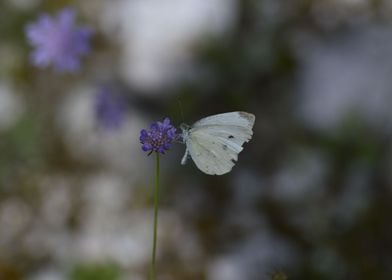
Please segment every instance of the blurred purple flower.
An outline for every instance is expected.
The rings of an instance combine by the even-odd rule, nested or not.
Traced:
[[[74,72],[80,69],[80,61],[81,57],[87,55],[90,51],[90,39],[92,35],[92,30],[87,27],[79,27],[75,25],[75,11],[70,8],[65,8],[59,12],[55,18],[45,14],[41,15],[36,21],[27,25],[26,30],[26,35],[29,43],[34,49],[30,57],[32,63],[39,68],[45,68],[52,64],[55,70],[59,72]]]
[[[164,154],[165,150],[169,149],[173,141],[176,137],[176,128],[170,124],[170,118],[166,118],[161,122],[156,122],[151,124],[149,132],[145,129],[141,130],[140,135],[140,142],[142,145],[142,151],[158,152]]]
[[[125,99],[115,89],[108,86],[101,86],[96,96],[95,103],[95,113],[96,119],[100,125],[107,129],[116,129],[120,127],[123,123],[125,118],[126,108],[125,103]]]

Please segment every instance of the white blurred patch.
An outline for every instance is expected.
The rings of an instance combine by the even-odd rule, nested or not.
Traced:
[[[142,88],[155,88],[171,82],[184,75],[190,64],[192,45],[203,36],[222,33],[230,27],[234,21],[236,4],[234,0],[212,0],[208,1],[192,0],[168,0],[164,1],[154,0],[122,0],[115,4],[111,3],[106,6],[106,14],[103,18],[105,25],[104,29],[109,30],[113,35],[113,29],[118,31],[120,43],[124,48],[122,64],[125,78],[134,86]]]
[[[61,229],[67,226],[67,221],[71,212],[72,196],[71,197],[72,183],[65,177],[52,175],[45,178],[42,183],[43,187],[43,192],[42,196],[43,198],[41,204],[41,213],[43,220],[47,225],[52,227]]]
[[[214,260],[210,262],[210,264],[208,268],[207,277],[208,280],[232,280],[245,279],[243,273],[243,268],[241,268],[240,264],[237,262],[235,258],[231,257],[222,257]]]
[[[299,201],[315,199],[324,196],[327,187],[323,183],[329,171],[329,161],[327,157],[320,152],[313,150],[303,150],[297,152],[290,161],[286,161],[285,165],[278,171],[272,180],[273,187],[269,189],[274,198],[283,201]]]
[[[99,164],[107,168],[112,169],[132,177],[134,179],[144,178],[147,173],[148,161],[144,160],[146,155],[141,150],[139,139],[139,135],[141,128],[147,127],[147,121],[143,120],[138,113],[129,108],[125,121],[120,129],[113,131],[106,130],[99,126],[95,118],[94,105],[95,100],[94,95],[96,89],[91,87],[81,87],[74,90],[67,96],[60,109],[58,122],[64,134],[69,151],[74,157],[82,161]]]
[[[277,269],[282,269],[290,265],[295,265],[297,253],[289,243],[272,235],[264,230],[260,230],[259,232],[255,231],[240,243],[232,246],[232,250],[226,254],[218,257],[211,261],[207,269],[207,280],[227,280],[250,279],[264,279],[271,273]]]
[[[200,267],[191,264],[196,263],[200,263],[203,261],[204,253],[199,237],[188,222],[180,218],[177,212],[169,211],[160,208],[159,217],[159,221],[160,225],[158,234],[160,239],[159,242],[162,251],[168,251],[173,250],[175,253],[181,260],[183,264],[183,268],[187,270],[196,272]]]
[[[371,18],[372,14],[372,5],[371,1],[365,0],[330,0],[326,1],[313,1],[311,4],[311,14],[316,23],[320,26],[326,29],[334,29],[339,27],[339,24],[346,23],[353,25],[360,24],[364,22],[368,22]]]
[[[229,211],[231,214],[224,217],[224,221],[228,226],[240,228],[245,232],[251,231],[256,228],[263,227],[268,227],[266,220],[257,209],[263,197],[268,191],[269,187],[265,182],[264,178],[259,174],[243,169],[239,169],[231,183],[232,192],[232,199]]]
[[[6,83],[0,82],[0,129],[6,129],[12,126],[18,119],[21,116],[23,109],[22,103],[20,99],[16,94],[14,90],[8,85]]]
[[[366,124],[383,130],[392,128],[392,114],[390,109],[392,105],[392,85],[391,81],[392,73],[392,31],[378,28],[374,28],[363,31],[353,31],[342,37],[337,37],[326,44],[321,42],[306,40],[298,46],[299,57],[302,62],[302,71],[299,82],[298,112],[301,119],[310,127],[327,131],[333,131],[349,118],[358,117]]]
[[[2,246],[9,246],[14,242],[13,238],[20,234],[25,230],[28,225],[31,218],[31,209],[29,209],[28,205],[21,200],[16,198],[10,198],[3,201],[0,206],[0,234],[1,238],[0,241]]]
[[[35,217],[32,227],[29,228],[28,233],[24,235],[22,241],[23,251],[25,251],[38,259],[44,257],[50,256],[53,262],[61,264],[72,262],[75,256],[72,245],[74,244],[73,237],[70,231],[65,228],[54,228],[45,224],[40,217]]]
[[[27,278],[27,280],[63,280],[67,279],[65,275],[60,271],[53,267],[46,267],[48,268],[43,268],[39,270],[39,271],[35,273],[30,277]]]
[[[77,256],[84,260],[91,261],[104,261],[108,259],[113,260],[125,267],[137,267],[144,264],[150,256],[152,216],[149,211],[132,211],[128,208],[131,206],[131,192],[128,183],[113,174],[98,174],[88,179],[85,186],[82,191],[82,203],[84,206],[81,212],[81,230],[77,238],[75,246],[75,251]]]
[[[121,215],[122,211],[126,210],[127,205],[131,197],[131,189],[123,177],[116,176],[115,174],[105,173],[99,173],[87,178],[86,183],[85,181],[86,186],[83,191],[81,196],[85,209],[92,217],[86,217],[87,221],[94,217],[104,221],[106,215],[116,216],[117,215]]]
[[[75,243],[76,255],[83,260],[88,261],[99,261],[112,260],[124,267],[130,267],[134,268],[139,267],[147,263],[150,257],[152,234],[151,236],[152,215],[148,212],[133,212],[125,215],[121,218],[111,215],[109,220],[103,218],[94,217],[90,220],[85,220],[82,225],[82,229]]]
[[[27,10],[35,8],[41,1],[39,0],[9,0],[8,2],[13,6],[16,8],[23,10]]]
[[[335,186],[329,184],[321,187],[319,181],[313,179],[313,184],[309,185],[307,191],[302,192],[302,198],[298,196],[297,200],[289,201],[294,202],[301,202],[293,205],[285,211],[289,218],[290,223],[296,228],[302,232],[302,237],[310,242],[314,242],[333,232],[343,232],[355,225],[366,213],[369,203],[369,182],[371,173],[367,162],[356,162],[350,169],[342,182],[342,186],[346,186],[340,191],[339,196],[331,197],[326,196],[322,191]],[[326,182],[324,178],[321,182]],[[316,189],[312,191],[312,187]]]
[[[232,183],[232,189],[234,193],[233,198],[235,203],[240,207],[247,207],[256,204],[260,199],[264,195],[268,188],[265,183],[264,177],[259,174],[249,171],[245,169],[240,169],[236,174]]]

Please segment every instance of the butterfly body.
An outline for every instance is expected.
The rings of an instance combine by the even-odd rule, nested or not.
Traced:
[[[238,154],[243,150],[242,145],[250,140],[253,134],[252,130],[255,119],[255,115],[244,112],[229,112],[215,115],[204,118],[194,123],[191,127],[181,126],[182,130],[182,139],[186,146],[185,154],[181,161],[182,165],[186,163],[188,156],[192,158],[198,168],[203,172],[210,175],[220,175],[230,172],[238,158]]]

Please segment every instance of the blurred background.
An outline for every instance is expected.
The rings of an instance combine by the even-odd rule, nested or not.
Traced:
[[[162,171],[158,251],[158,276],[163,280],[356,279],[392,279],[392,224],[388,218],[392,211],[392,30],[391,26],[392,2],[388,0],[165,0],[57,0],[0,0],[0,280],[115,280],[120,279],[145,280],[149,268],[153,222],[154,159],[141,151],[138,133],[152,122],[168,116],[176,126],[183,122],[190,124],[207,115],[238,110],[254,113],[256,117],[253,139],[247,144],[232,172],[223,176],[208,176],[199,171],[190,160],[186,166],[179,165],[185,146],[177,143],[161,160]],[[25,27],[43,12],[54,15],[65,6],[77,10],[77,22],[94,30],[91,53],[83,59],[81,72],[70,74],[38,69],[31,65],[28,58],[31,51],[25,36]],[[120,117],[108,125],[98,115],[102,91],[119,100],[114,106]]]

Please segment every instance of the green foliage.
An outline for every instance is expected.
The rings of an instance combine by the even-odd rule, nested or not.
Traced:
[[[270,279],[273,280],[288,280],[288,278],[285,273],[278,271],[280,272],[275,272],[272,274]]]
[[[71,271],[69,279],[74,280],[115,280],[120,279],[121,275],[121,271],[116,265],[107,263],[103,264],[84,264],[78,265]]]

